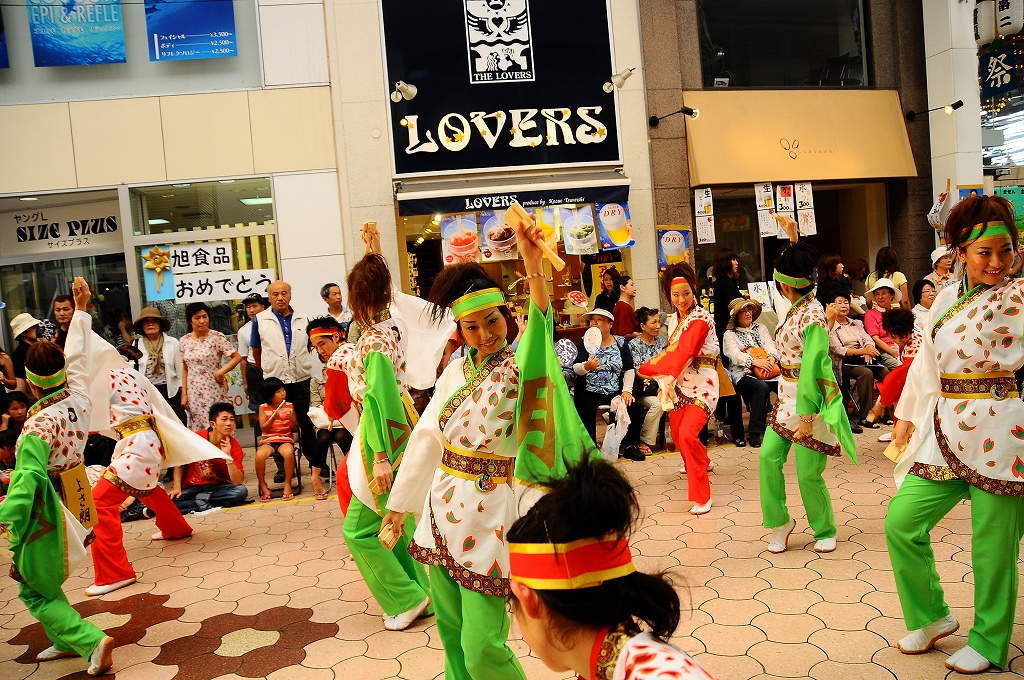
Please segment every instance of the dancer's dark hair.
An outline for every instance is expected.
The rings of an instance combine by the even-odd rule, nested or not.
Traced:
[[[673,278],[681,277],[686,278],[695,297],[698,295],[697,276],[695,271],[689,263],[683,262],[669,265],[663,273],[661,277],[661,287],[666,299],[671,301],[671,291]]]
[[[639,506],[633,487],[615,467],[600,459],[586,459],[569,467],[565,477],[544,482],[551,490],[508,530],[507,538],[510,543],[569,543],[578,539],[614,537],[628,539],[639,515]],[[607,580],[597,586],[573,590],[537,590],[537,594],[549,612],[554,633],[563,642],[570,640],[580,627],[600,627],[624,624],[634,628],[640,622],[657,637],[668,640],[678,626],[680,618],[680,599],[671,582],[664,573],[650,574],[637,571],[628,575]],[[513,606],[519,605],[513,596]]]
[[[1016,249],[1019,239],[1012,204],[1002,196],[967,196],[956,204],[950,212],[945,225],[945,239],[951,251],[965,247],[966,242],[975,226],[983,223],[998,222],[1005,223],[1010,232],[1011,241]],[[985,230],[982,230],[981,237],[985,237]]]
[[[45,340],[38,340],[28,348],[25,361],[25,368],[38,376],[47,376],[54,375],[65,367],[66,360],[64,352],[56,343]],[[62,386],[58,386],[43,391],[44,395],[55,391]]]
[[[383,256],[375,253],[369,253],[352,268],[346,279],[349,295],[349,303],[354,321],[366,326],[373,315],[389,306],[392,300],[392,280],[387,263]]]
[[[884,331],[891,336],[899,336],[903,337],[911,335],[915,326],[915,317],[912,311],[904,308],[896,308],[885,311],[882,315],[881,323]]]
[[[336,332],[341,336],[342,340],[344,340],[346,333],[340,324],[333,317],[327,316],[314,318],[307,323],[307,338],[311,336],[311,331],[324,329]],[[307,350],[312,350],[312,344],[311,339],[307,339]]]
[[[813,245],[805,242],[798,242],[787,247],[780,253],[775,262],[775,269],[782,274],[796,278],[807,278],[812,280],[819,257],[819,253]],[[812,285],[796,289],[802,295],[807,293],[815,287]]]

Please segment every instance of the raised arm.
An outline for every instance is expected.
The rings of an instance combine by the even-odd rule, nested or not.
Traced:
[[[72,290],[75,303],[75,312],[71,321],[65,346],[67,383],[70,391],[81,394],[88,394],[89,390],[88,379],[88,358],[91,353],[93,335],[91,325],[92,320],[86,309],[91,296],[91,292],[87,283],[82,277],[76,277],[72,285]]]

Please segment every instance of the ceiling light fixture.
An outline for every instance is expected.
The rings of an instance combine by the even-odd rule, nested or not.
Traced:
[[[605,93],[612,93],[616,88],[621,89],[624,85],[626,80],[632,75],[635,70],[635,67],[624,70],[616,74],[612,75],[609,82],[605,82],[602,88]]]
[[[22,197],[18,200],[25,201],[37,201],[40,200],[36,197]]]
[[[957,101],[941,106],[932,108],[921,112],[917,112],[910,110],[905,113],[905,117],[908,122],[913,122],[916,120],[917,116],[937,111],[942,110],[948,115],[952,115],[952,113],[963,106],[964,104],[962,100],[957,100]]]
[[[415,85],[412,85],[400,80],[395,85],[395,89],[390,96],[391,100],[395,103],[399,103],[403,100],[412,100],[417,95],[418,89]]]
[[[651,116],[648,121],[650,127],[658,127],[661,120],[678,114],[683,114],[695,120],[699,117],[700,113],[699,109],[695,108],[691,108],[684,105],[678,110],[662,116]]]
[[[148,222],[149,225],[158,225],[169,224],[169,220],[158,218],[156,219],[149,219]]]
[[[248,206],[263,205],[271,204],[274,200],[270,197],[255,197],[253,198],[245,198],[239,199],[241,203]]]

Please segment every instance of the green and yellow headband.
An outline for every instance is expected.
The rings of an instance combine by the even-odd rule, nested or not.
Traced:
[[[1003,222],[984,222],[974,226],[964,244],[966,246],[978,240],[984,236],[986,238],[1006,235],[1012,238],[1012,234],[1008,226]]]
[[[774,270],[773,278],[777,281],[791,286],[795,288],[804,288],[813,285],[813,281],[808,278],[798,278],[789,276],[782,273],[777,270]]]
[[[49,376],[40,376],[34,373],[26,367],[25,371],[26,375],[26,380],[40,389],[45,390],[58,387],[62,385],[66,382],[66,370],[63,368],[56,373]]]
[[[457,299],[451,306],[455,322],[458,321],[468,315],[481,310],[506,305],[505,297],[498,288],[488,288],[467,294]]]

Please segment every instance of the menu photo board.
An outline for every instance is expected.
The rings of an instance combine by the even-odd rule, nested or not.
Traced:
[[[631,247],[635,245],[634,235],[630,217],[628,203],[604,203],[596,206],[600,228],[600,234],[601,246],[603,250],[611,250]]]
[[[658,226],[657,231],[659,239],[659,271],[665,271],[669,265],[689,261],[689,256],[692,246],[692,232],[689,226],[667,225],[665,226]]]
[[[150,61],[188,60],[233,57],[238,55],[233,4],[232,0],[145,0],[145,9]]]
[[[479,226],[475,212],[470,214],[446,215],[441,218],[440,226],[442,238],[442,257],[444,265],[480,261],[481,253]]]
[[[77,0],[73,2],[56,2],[52,0],[26,0],[35,66],[40,67],[125,63],[126,54],[121,0]]]

